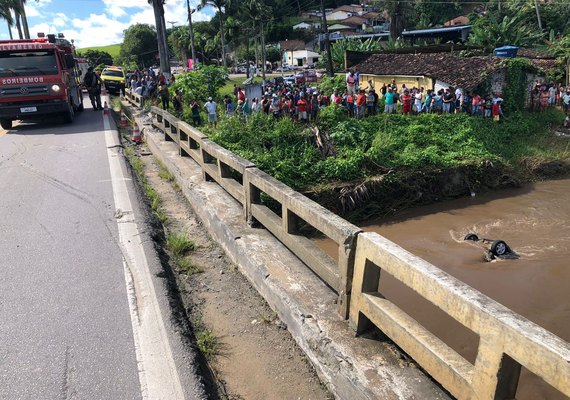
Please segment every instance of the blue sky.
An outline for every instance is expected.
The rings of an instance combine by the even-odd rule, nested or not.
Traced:
[[[31,38],[37,37],[37,32],[52,33],[64,33],[65,37],[74,40],[77,48],[115,44],[122,42],[123,31],[135,23],[147,23],[154,26],[154,16],[152,7],[146,0],[27,0],[26,9]],[[187,13],[186,0],[167,0],[165,6],[165,18],[167,22],[167,27],[187,24]],[[209,7],[193,14],[193,21],[209,20],[215,12]],[[9,39],[9,31],[5,21],[0,20],[0,40]],[[18,36],[16,28],[12,28],[13,37],[17,40]],[[190,0],[190,4],[194,8],[200,0]]]

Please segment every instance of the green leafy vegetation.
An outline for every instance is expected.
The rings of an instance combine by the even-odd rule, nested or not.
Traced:
[[[198,347],[202,353],[208,361],[212,361],[217,354],[219,350],[220,344],[218,338],[214,334],[212,330],[203,326],[199,325],[196,329],[196,338]]]
[[[87,59],[90,65],[94,66],[105,65],[113,65],[114,60],[118,58],[120,53],[121,44],[116,44],[114,45],[85,48],[77,50],[78,56],[83,57]]]
[[[513,59],[509,59],[507,63],[507,84],[504,90],[504,95],[506,102],[505,107],[508,112],[520,111],[524,110],[527,88],[526,90],[527,82],[527,71],[531,68],[531,64],[526,59],[520,58],[515,58]]]
[[[162,200],[159,194],[149,182],[145,174],[145,167],[144,163],[137,154],[135,149],[131,146],[125,146],[124,153],[141,184],[145,195],[149,201],[153,213],[162,224],[166,224],[168,221],[168,217],[162,206]],[[123,137],[127,137],[123,131],[122,133]]]
[[[192,100],[196,100],[202,104],[206,101],[208,97],[217,97],[218,90],[226,84],[228,77],[227,69],[222,67],[208,66],[201,66],[199,70],[180,74],[171,88],[172,93],[179,89],[182,91],[186,104],[189,104]]]
[[[107,53],[112,57],[114,58],[119,56],[120,52],[121,44],[112,44],[114,45],[102,46],[98,46],[79,49],[77,51],[82,54],[83,54],[88,51],[97,51]]]
[[[163,180],[167,182],[174,182],[174,177],[172,173],[159,161],[157,159],[157,163],[159,168],[158,176]]]
[[[149,67],[156,63],[155,55],[158,51],[158,46],[155,27],[148,24],[134,24],[124,31],[124,40],[121,46],[117,64],[130,67],[132,66]]]
[[[189,252],[193,251],[196,246],[194,242],[188,238],[185,234],[177,232],[169,232],[166,239],[166,246],[169,251],[173,254],[175,258],[183,257]]]
[[[203,268],[197,265],[195,265],[190,257],[186,256],[187,257],[182,257],[177,259],[176,262],[177,267],[187,275],[190,276],[195,274],[204,272]]]
[[[253,116],[247,124],[237,118],[222,119],[217,128],[209,131],[211,139],[251,161],[271,175],[297,190],[308,190],[317,185],[363,180],[389,171],[438,170],[490,162],[513,166],[526,157],[541,157],[545,159],[569,158],[564,152],[565,144],[551,135],[550,124],[560,124],[564,117],[560,111],[552,110],[539,114],[530,114],[519,112],[511,114],[500,123],[484,118],[475,118],[464,114],[452,115],[420,115],[416,117],[382,114],[361,120],[346,117],[342,109],[330,107],[322,111],[317,125],[322,132],[328,133],[337,151],[336,156],[323,157],[317,149],[311,129],[287,118],[277,120],[262,114]]]

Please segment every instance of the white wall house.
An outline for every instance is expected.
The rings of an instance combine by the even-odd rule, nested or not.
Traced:
[[[320,29],[321,25],[320,23],[316,22],[309,23],[307,22],[302,22],[293,26],[294,31],[295,30],[302,29]]]
[[[343,20],[355,15],[355,13],[349,12],[342,10],[336,10],[326,15],[326,17],[327,21],[331,20],[329,21]]]
[[[288,65],[301,67],[312,64],[316,63],[320,58],[320,54],[309,50],[294,50],[292,51],[287,51],[283,53],[283,63]]]

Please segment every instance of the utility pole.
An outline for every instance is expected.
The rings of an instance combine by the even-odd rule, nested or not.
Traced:
[[[534,0],[536,12],[538,24],[539,29],[542,33],[542,25],[540,13],[539,8],[538,0]]]
[[[160,62],[160,70],[165,74],[170,75],[170,66],[168,58],[168,49],[166,45],[166,36],[165,32],[164,15],[163,0],[151,0],[152,2],[155,18],[155,22],[157,33],[157,37],[158,47]]]
[[[190,4],[190,0],[187,0],[188,19],[189,25],[190,46],[191,46],[192,68],[195,68],[196,60],[195,49],[194,36],[192,20],[192,13],[196,11],[196,9],[191,9]]]
[[[261,35],[261,46],[262,64],[263,62],[262,71],[262,79],[264,84],[265,84],[266,72],[266,57],[265,40],[264,25],[263,20],[260,21]]]
[[[322,29],[324,33],[325,39],[325,50],[327,54],[327,70],[329,77],[334,77],[334,73],[332,59],[331,49],[330,45],[328,28],[326,19],[326,15],[323,0],[321,0],[320,3],[321,7],[322,19]]]

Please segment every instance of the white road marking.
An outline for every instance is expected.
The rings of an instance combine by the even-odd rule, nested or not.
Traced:
[[[132,212],[133,209],[125,181],[128,180],[124,175],[120,162],[121,154],[118,147],[119,141],[117,136],[110,128],[109,116],[104,115],[104,129],[114,197],[115,209],[123,211],[124,215],[118,222],[119,239],[124,258],[123,262],[138,366],[142,398],[146,400],[181,400],[185,398],[175,364],[150,273],[147,260],[143,248],[137,222]]]

